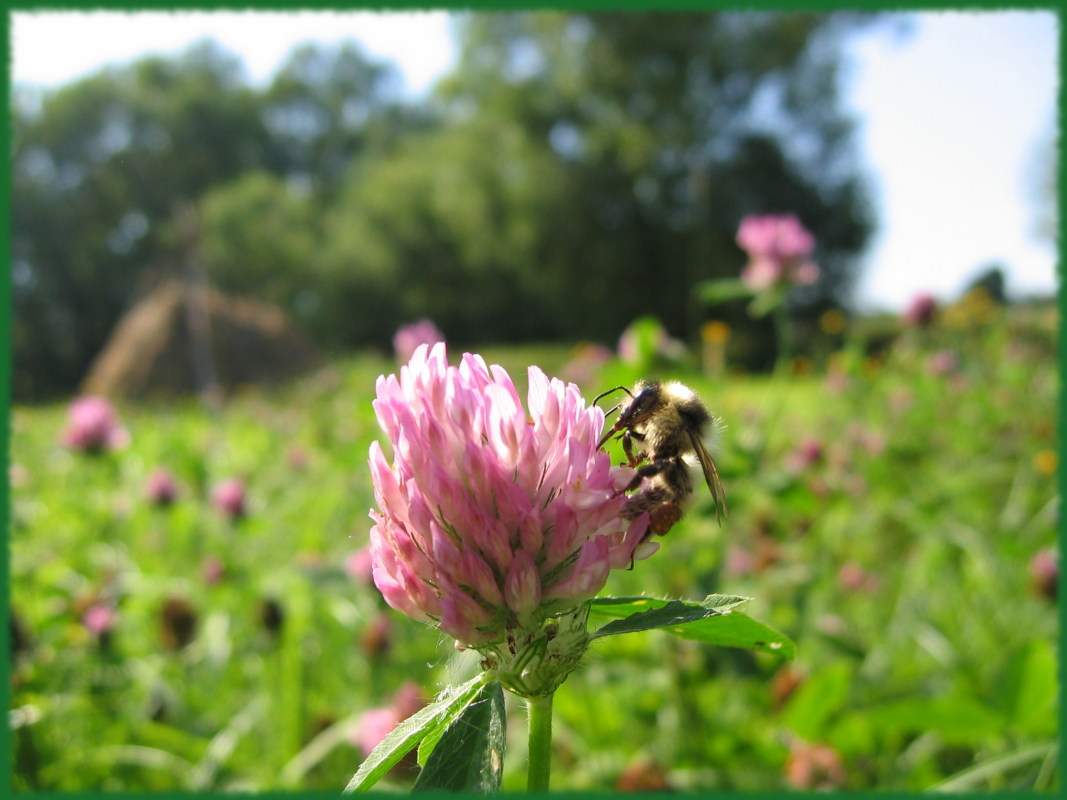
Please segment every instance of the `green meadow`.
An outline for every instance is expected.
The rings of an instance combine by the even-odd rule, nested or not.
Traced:
[[[873,355],[851,339],[823,359],[801,360],[770,376],[699,372],[696,357],[669,366],[608,361],[581,384],[587,400],[650,369],[693,386],[725,424],[714,453],[729,501],[729,516],[720,527],[706,489],[652,557],[612,576],[603,594],[699,599],[714,592],[752,597],[744,611],[795,641],[796,659],[706,645],[658,631],[600,640],[555,696],[553,788],[564,790],[762,790],[832,787],[854,790],[1059,790],[1055,565],[1058,521],[1056,311],[960,303],[929,328],[906,329]],[[404,684],[415,682],[426,700],[476,667],[436,630],[393,611],[349,558],[367,544],[373,495],[366,453],[379,432],[371,404],[376,376],[398,369],[392,358],[368,354],[338,360],[314,375],[273,391],[246,389],[215,410],[192,400],[116,405],[129,444],[94,456],[63,446],[67,405],[15,406],[11,416],[10,602],[14,638],[11,726],[14,788],[21,791],[342,790],[364,756],[356,744],[364,712],[388,705]],[[486,360],[504,365],[523,390],[528,363],[560,375],[575,352],[567,346],[485,348]],[[522,790],[525,738],[521,705],[515,704],[505,766],[504,789]],[[245,514],[232,519],[212,506],[212,487],[233,477],[247,487]],[[146,480],[160,467],[174,475],[178,494],[169,506],[154,505],[145,494]],[[402,763],[377,788],[409,788],[416,772]],[[89,623],[92,608],[105,608],[104,622]]]

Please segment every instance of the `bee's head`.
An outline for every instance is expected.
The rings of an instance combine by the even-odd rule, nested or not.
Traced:
[[[631,392],[623,387],[618,387],[610,391],[615,391],[620,388],[630,394],[631,400],[621,409],[615,422],[598,443],[598,447],[602,447],[613,436],[621,431],[638,426],[649,419],[665,402],[663,387],[659,382],[639,381]]]
[[[618,429],[638,425],[647,420],[664,402],[664,393],[662,384],[658,382],[649,382],[641,381],[635,385],[632,400],[620,413],[615,426]]]

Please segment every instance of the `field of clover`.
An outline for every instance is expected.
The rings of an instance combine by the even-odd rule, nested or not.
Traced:
[[[598,595],[700,601],[711,595],[752,598],[737,609],[786,643],[775,649],[726,647],[669,628],[598,638],[554,694],[550,753],[553,790],[956,789],[1057,791],[1057,314],[1053,308],[997,306],[978,291],[950,306],[915,305],[886,349],[868,355],[843,320],[825,319],[842,344],[820,361],[786,361],[769,377],[723,371],[715,353],[730,331],[708,326],[702,353],[687,353],[650,319],[634,323],[614,353],[593,346],[486,348],[479,355],[507,370],[521,402],[546,390],[529,366],[578,383],[585,406],[602,391],[652,375],[679,379],[695,389],[724,423],[713,452],[729,500],[729,518],[718,524],[710,493],[698,482],[695,505],[647,557],[596,576]],[[17,790],[342,790],[388,732],[482,670],[485,654],[453,647],[462,628],[431,625],[391,609],[371,579],[368,549],[375,498],[369,454],[378,441],[378,471],[395,456],[372,408],[377,376],[398,373],[398,360],[370,354],[341,361],[280,391],[245,391],[216,411],[192,401],[111,406],[93,401],[12,410],[10,472],[11,735],[13,783]],[[527,718],[523,699],[506,692],[484,703],[507,750],[493,766],[505,791],[527,787]],[[434,755],[414,751],[384,768],[375,788],[409,789]],[[518,616],[538,606],[528,577],[518,568],[503,594]],[[752,289],[739,286],[706,287],[707,300]],[[597,628],[612,619],[610,605],[593,605]],[[481,607],[453,617],[486,625]],[[433,329],[406,332],[416,341],[441,338]],[[622,462],[621,448],[611,443],[612,464]]]

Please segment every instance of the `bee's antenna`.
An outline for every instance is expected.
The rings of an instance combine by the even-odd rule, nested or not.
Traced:
[[[593,405],[595,405],[602,399],[608,395],[617,391],[622,390],[626,392],[633,399],[633,395],[627,387],[619,385],[600,394],[594,398]]]
[[[633,395],[627,387],[619,385],[600,394],[594,398],[593,403],[594,407],[604,397],[620,390],[624,391],[633,399]],[[602,438],[597,445],[598,449],[602,448],[607,441],[619,430],[617,423]],[[614,411],[618,409],[620,404],[617,405],[605,412],[605,416],[609,415]]]

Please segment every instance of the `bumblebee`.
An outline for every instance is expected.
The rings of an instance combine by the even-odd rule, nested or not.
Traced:
[[[694,456],[700,464],[714,501],[718,521],[728,514],[724,490],[714,463],[704,441],[706,430],[717,421],[692,389],[678,382],[641,382],[631,391],[621,385],[605,392],[594,399],[594,404],[611,393],[622,390],[630,396],[629,402],[609,410],[621,409],[615,422],[598,443],[601,448],[614,436],[621,438],[628,465],[636,469],[637,475],[625,491],[632,492],[622,512],[623,518],[632,519],[647,511],[649,515],[649,526],[642,541],[653,535],[663,536],[683,517],[683,506],[693,493],[693,483],[686,458]]]

